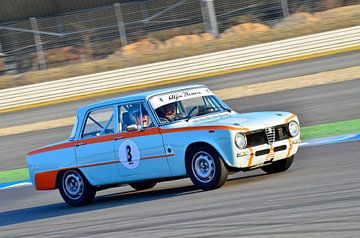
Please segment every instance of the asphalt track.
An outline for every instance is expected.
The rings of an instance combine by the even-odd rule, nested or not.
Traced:
[[[360,95],[360,80],[352,80],[352,81],[340,83],[293,90],[250,97],[226,101],[234,110],[241,112],[271,110],[277,110],[290,111],[298,114],[300,118],[302,125],[309,125],[342,120],[359,118],[360,111],[359,107]],[[221,76],[202,79],[189,82],[174,84],[171,86],[195,83],[198,84],[204,84],[214,90],[255,83],[264,82],[332,70],[359,65],[360,61],[360,51],[351,52],[275,66],[242,72]],[[28,151],[57,141],[67,139],[71,129],[70,127],[62,127],[60,128],[0,137],[0,171],[8,169],[23,167],[25,166],[25,156]],[[74,115],[76,108],[90,103],[121,95],[109,95],[109,96],[83,100],[62,104],[3,114],[0,115],[0,128],[12,126],[66,117]]]
[[[288,171],[280,174],[266,175],[260,170],[232,175],[224,187],[217,190],[205,192],[195,189],[188,179],[170,182],[161,183],[152,190],[141,192],[134,192],[128,187],[116,188],[100,192],[92,205],[79,208],[70,208],[62,200],[57,191],[35,192],[32,187],[9,189],[0,191],[0,237],[176,237],[300,237],[360,237],[360,162],[359,141],[313,147],[301,148],[293,165]],[[297,113],[303,125],[309,125],[334,121],[359,118],[360,79],[347,82],[319,86],[226,101],[236,110],[240,112],[263,110],[285,110]],[[249,84],[237,79],[242,77],[249,78],[252,73],[252,83],[308,74],[312,70],[316,72],[351,66],[359,64],[359,52],[329,57],[225,76],[215,86],[212,80],[195,82],[208,85],[213,89]],[[1,164],[0,170],[24,166],[24,152],[32,148],[66,138],[70,128],[57,128],[57,129],[28,133],[0,138]],[[28,120],[33,121],[70,116],[74,108],[91,102],[86,100],[73,103],[1,115],[1,127],[18,124]]]
[[[301,148],[291,168],[284,173],[267,175],[260,170],[244,173],[238,173],[231,176],[225,186],[217,190],[205,192],[195,189],[188,179],[161,183],[152,190],[134,193],[129,187],[116,188],[100,192],[92,205],[79,208],[71,208],[63,203],[57,191],[36,192],[30,187],[4,190],[0,192],[0,237],[168,237],[338,237],[360,237],[360,206],[359,141],[313,147]]]

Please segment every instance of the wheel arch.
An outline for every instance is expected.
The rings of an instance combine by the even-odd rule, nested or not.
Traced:
[[[69,169],[65,169],[58,171],[56,178],[55,184],[55,188],[58,189],[61,181],[61,179],[64,173],[71,170],[74,170],[78,172],[82,175],[83,175],[85,179],[89,182],[89,179],[87,177],[80,169],[76,168],[67,168]]]
[[[225,165],[229,170],[232,167],[230,166],[229,166],[228,162],[225,158],[224,155],[220,149],[207,142],[203,141],[198,141],[200,142],[194,142],[188,145],[185,151],[185,162],[188,158],[188,156],[191,150],[197,147],[201,146],[205,146],[210,148],[216,152],[217,153],[218,153]]]
[[[55,188],[58,189],[61,181],[61,179],[63,175],[67,170],[60,170],[57,174],[55,184]]]

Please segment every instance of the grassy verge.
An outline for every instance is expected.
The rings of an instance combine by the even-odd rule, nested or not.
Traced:
[[[346,134],[355,133],[360,133],[360,119],[356,119],[354,120],[343,121],[332,123],[322,124],[318,125],[302,127],[301,134],[302,132],[302,139],[312,139],[326,137]],[[0,171],[0,184],[3,183],[9,182],[29,179],[29,174],[27,168],[16,169],[3,171]]]
[[[27,168],[19,168],[21,169],[17,169],[2,171],[0,171],[0,184],[14,181],[24,180],[29,179],[29,172]]]
[[[354,119],[356,120],[343,121],[332,123],[323,124],[303,127],[301,130],[302,136],[301,136],[303,140],[306,139],[312,139],[326,137],[348,134],[360,132],[360,119]]]

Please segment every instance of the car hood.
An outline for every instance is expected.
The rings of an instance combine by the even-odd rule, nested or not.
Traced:
[[[189,122],[183,121],[178,123],[170,124],[166,127],[175,128],[179,127],[202,126],[237,126],[242,128],[246,128],[250,130],[255,130],[287,123],[287,119],[294,114],[287,112],[280,112],[271,111],[267,112],[258,112],[242,113],[240,114],[235,112],[229,113],[223,113],[216,115],[210,115],[191,119]]]

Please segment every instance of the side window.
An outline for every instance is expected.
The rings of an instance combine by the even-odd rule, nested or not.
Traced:
[[[97,136],[110,134],[114,133],[114,111],[112,107],[108,107],[110,108],[105,108],[97,110],[90,112],[90,113],[87,118],[86,121],[85,127],[83,131],[82,138],[87,138]]]
[[[153,123],[150,117],[148,112],[144,107],[142,103],[130,103],[132,104],[127,104],[119,106],[119,127],[118,125],[119,131],[123,132],[128,131],[139,130],[137,129],[152,127]]]

